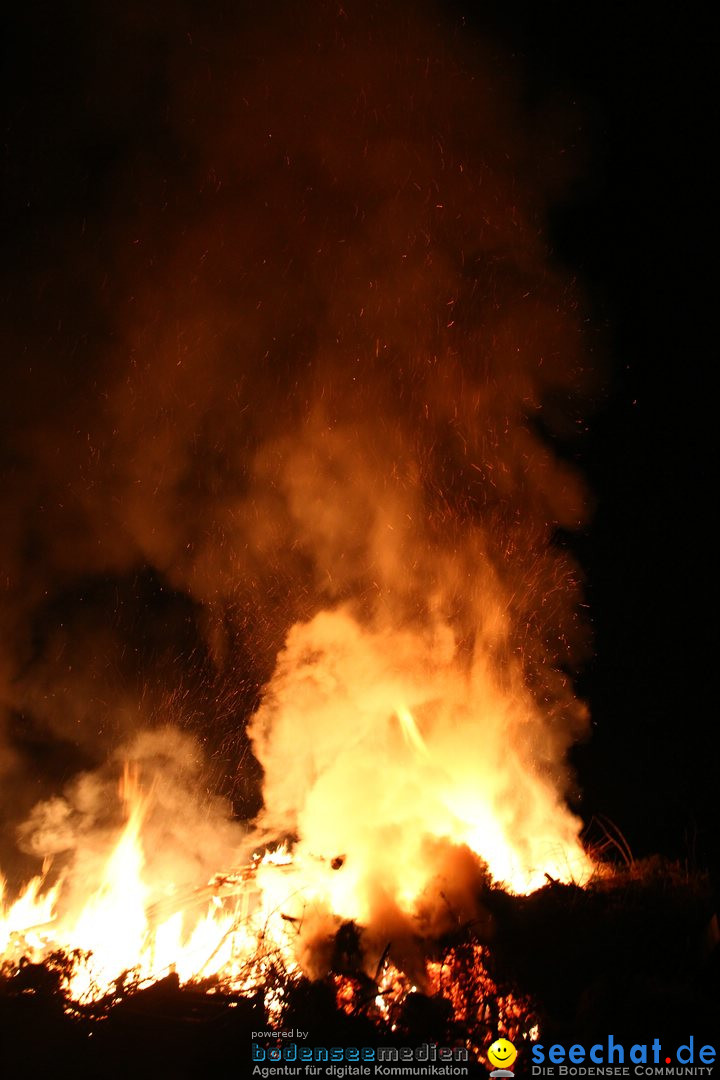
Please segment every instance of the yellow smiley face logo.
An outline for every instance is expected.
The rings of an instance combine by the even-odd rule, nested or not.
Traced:
[[[517,1052],[513,1044],[508,1040],[504,1038],[497,1038],[488,1049],[487,1054],[488,1059],[494,1068],[510,1069],[515,1061],[517,1056]]]

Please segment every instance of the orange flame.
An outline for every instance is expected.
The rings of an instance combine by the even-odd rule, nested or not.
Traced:
[[[141,792],[135,774],[126,766],[120,788],[128,818],[114,846],[109,852],[100,884],[79,912],[58,917],[57,908],[62,881],[43,892],[44,877],[33,878],[11,905],[3,902],[5,882],[0,878],[0,957],[15,964],[24,956],[39,962],[57,950],[80,953],[66,988],[70,997],[79,1002],[94,1000],[109,992],[126,972],[139,984],[153,981],[175,971],[183,984],[220,975],[228,986],[241,991],[261,983],[264,959],[272,949],[282,948],[289,971],[295,967],[287,942],[288,926],[277,911],[269,911],[252,881],[240,877],[228,891],[227,878],[222,879],[230,898],[220,899],[220,886],[201,899],[201,913],[194,912],[186,897],[178,899],[178,909],[160,920],[153,916],[158,908],[173,906],[172,893],[177,890],[177,882],[147,882],[141,829],[153,795]],[[286,866],[291,856],[282,848],[267,854],[257,868]],[[160,891],[171,892],[170,903],[153,903]]]
[[[477,917],[487,872],[510,891],[527,892],[545,884],[546,874],[561,880],[581,879],[591,867],[578,839],[579,824],[559,798],[554,785],[532,761],[526,727],[543,730],[533,719],[534,700],[512,669],[501,678],[481,647],[469,661],[462,660],[448,626],[428,637],[409,630],[367,630],[343,609],[324,613],[292,630],[250,732],[257,756],[265,768],[265,805],[255,836],[265,840],[283,833],[297,836],[292,852],[281,844],[240,869],[218,874],[203,888],[188,887],[180,869],[148,858],[149,821],[156,808],[156,788],[142,791],[136,770],[124,767],[119,793],[126,820],[106,849],[101,877],[86,899],[67,906],[63,878],[46,888],[46,876],[35,877],[12,904],[0,901],[0,956],[16,964],[24,955],[40,961],[56,950],[79,953],[67,989],[73,1000],[88,1001],[108,993],[123,976],[142,984],[175,972],[183,983],[214,979],[241,993],[261,986],[271,965],[279,960],[285,973],[318,975],[328,971],[328,943],[343,920],[362,926],[366,965],[374,968],[387,942],[436,935]]]

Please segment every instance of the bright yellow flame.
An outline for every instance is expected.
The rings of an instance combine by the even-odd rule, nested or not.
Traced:
[[[427,746],[421,735],[415,720],[410,710],[404,707],[401,707],[396,710],[396,714],[400,722],[401,729],[406,742],[419,754],[428,759],[430,755]]]
[[[13,938],[23,939],[32,945],[36,942],[41,931],[53,921],[55,905],[59,889],[57,885],[41,894],[44,881],[43,876],[36,876],[31,880],[12,904],[5,906],[4,899],[6,884],[4,877],[0,873],[0,958],[4,954]]]
[[[448,633],[427,642],[412,633],[386,635],[366,631],[344,612],[324,614],[292,633],[263,715],[256,715],[251,733],[265,772],[266,811],[260,823],[268,833],[299,835],[292,852],[284,845],[255,856],[251,864],[229,872],[225,865],[203,889],[189,887],[180,870],[148,859],[142,838],[156,805],[127,768],[120,789],[125,821],[107,851],[101,877],[83,903],[69,904],[62,880],[47,888],[45,875],[34,878],[12,904],[3,900],[5,885],[0,879],[0,957],[16,963],[24,956],[40,961],[55,950],[80,951],[68,988],[73,1000],[89,1000],[107,993],[123,975],[141,984],[175,972],[183,983],[216,977],[238,993],[261,987],[271,966],[279,960],[291,977],[300,973],[319,974],[312,942],[329,940],[342,919],[366,928],[371,949],[375,923],[384,944],[403,920],[413,933],[442,933],[442,918],[472,919],[484,862],[494,880],[514,892],[528,892],[546,883],[546,874],[564,881],[586,877],[591,866],[577,839],[579,826],[541,770],[533,769],[521,737],[534,704],[521,679],[499,678],[483,653],[462,669]],[[283,1004],[279,993],[265,1004],[277,1013]],[[71,896],[79,893],[76,871]]]
[[[282,902],[289,889],[280,877],[262,896],[251,875],[236,875],[234,888],[224,884],[225,900],[212,893],[197,913],[190,904],[159,919],[152,918],[155,911],[167,909],[168,903],[151,903],[156,892],[144,878],[146,864],[142,844],[142,827],[150,799],[142,794],[132,773],[126,768],[120,790],[128,817],[115,845],[109,852],[101,883],[78,912],[58,917],[56,910],[62,883],[43,891],[44,878],[34,877],[12,904],[4,904],[5,882],[0,877],[0,958],[17,962],[24,956],[38,962],[57,949],[67,952],[78,950],[87,956],[75,962],[67,991],[75,1001],[93,1000],[108,992],[126,971],[141,985],[175,972],[183,983],[220,975],[229,987],[242,991],[262,985],[264,966],[280,952],[291,976],[297,969],[288,940],[290,924],[283,918]],[[285,846],[269,852],[257,864],[257,873],[283,870],[292,860]]]

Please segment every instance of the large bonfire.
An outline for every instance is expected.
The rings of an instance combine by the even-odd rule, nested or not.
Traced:
[[[587,723],[569,676],[580,639],[578,573],[556,536],[584,519],[582,484],[549,447],[554,432],[568,438],[578,419],[573,396],[584,378],[578,305],[573,286],[551,265],[542,232],[544,200],[538,181],[527,182],[531,151],[497,63],[439,49],[436,27],[413,11],[329,13],[322,3],[291,44],[261,25],[242,69],[227,42],[214,42],[218,69],[232,90],[219,110],[218,89],[187,79],[177,94],[193,94],[186,181],[178,181],[179,218],[173,227],[138,204],[130,232],[146,263],[130,265],[126,285],[143,298],[122,314],[122,342],[106,362],[86,436],[66,454],[64,416],[40,414],[25,456],[47,490],[72,490],[72,508],[50,524],[31,575],[25,561],[8,555],[8,656],[18,662],[5,694],[14,716],[40,716],[62,743],[83,747],[94,764],[8,810],[11,834],[38,872],[2,892],[0,951],[7,972],[61,958],[67,1000],[82,1004],[166,977],[242,995],[264,992],[269,1011],[282,1015],[282,987],[269,975],[280,965],[286,979],[336,977],[345,934],[345,966],[374,983],[377,1009],[417,988],[456,994],[458,958],[441,965],[430,946],[458,927],[476,927],[472,965],[478,973],[491,918],[482,902],[487,888],[527,894],[548,882],[583,882],[592,868],[579,840],[581,821],[568,807],[567,749]],[[187,718],[178,665],[169,662],[158,678],[179,710],[173,724],[152,715],[153,685],[134,713],[123,694],[60,657],[96,647],[75,617],[73,582],[130,576],[145,566],[188,601],[216,686],[247,685],[254,661],[260,694],[243,696],[219,740],[212,716]],[[248,771],[249,748],[262,771],[262,808],[244,818],[210,789],[222,761],[235,776]],[[42,625],[47,654],[19,655],[28,624]],[[349,1002],[359,986],[348,975],[337,992]],[[110,656],[128,654],[105,626]],[[13,492],[22,501],[35,495],[30,480]]]

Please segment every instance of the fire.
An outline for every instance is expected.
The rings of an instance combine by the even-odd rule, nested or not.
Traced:
[[[294,628],[252,728],[256,751],[265,768],[265,807],[253,836],[294,832],[296,842],[273,845],[233,870],[234,851],[204,888],[189,887],[178,870],[152,861],[150,821],[159,810],[157,784],[142,787],[136,765],[125,764],[118,793],[124,821],[105,851],[100,879],[82,903],[67,904],[64,874],[50,886],[50,868],[30,882],[17,899],[0,907],[0,955],[13,966],[25,957],[39,962],[58,951],[76,956],[66,991],[78,1003],[102,998],[124,979],[141,986],[174,972],[183,983],[214,983],[241,993],[262,987],[271,966],[278,963],[288,978],[327,973],[329,943],[343,921],[363,928],[364,961],[368,970],[380,962],[377,1004],[383,1016],[394,997],[404,998],[414,983],[387,960],[387,943],[411,950],[412,939],[435,936],[476,918],[482,889],[490,878],[512,892],[528,892],[545,883],[545,874],[563,880],[584,876],[591,866],[577,839],[578,823],[558,800],[553,788],[503,732],[512,733],[517,714],[531,708],[530,699],[492,677],[482,655],[463,661],[446,627],[432,637],[363,630],[347,611],[338,610]],[[429,985],[440,976],[429,966],[422,977]]]
[[[298,865],[316,860],[324,867],[340,854],[345,858],[335,874],[324,877],[334,913],[365,923],[377,916],[378,907],[392,905],[409,915],[437,876],[448,851],[467,848],[486,864],[493,879],[514,892],[528,892],[545,883],[547,874],[562,881],[586,876],[591,866],[578,840],[580,822],[567,810],[543,764],[543,720],[517,666],[508,661],[500,671],[487,642],[478,634],[473,653],[458,644],[449,625],[439,620],[429,631],[399,630],[393,626],[363,627],[348,609],[339,609],[293,627],[251,731],[255,752],[265,769],[265,807],[260,820],[268,831],[299,834]]]
[[[13,938],[21,936],[31,943],[39,941],[37,931],[53,920],[53,913],[58,891],[58,886],[41,893],[44,882],[43,877],[39,876],[33,878],[13,903],[6,906],[4,900],[6,885],[5,880],[0,874],[0,956],[5,954]]]
[[[581,880],[592,868],[580,841],[581,822],[567,805],[566,752],[587,720],[569,679],[582,641],[579,575],[569,551],[553,541],[585,520],[584,486],[552,444],[575,428],[586,366],[580,298],[548,254],[542,232],[544,177],[527,169],[540,156],[502,76],[472,71],[466,45],[439,44],[437,18],[383,3],[332,19],[323,3],[265,40],[265,19],[243,28],[242,64],[231,34],[216,75],[209,79],[205,47],[182,49],[203,65],[171,89],[155,122],[170,126],[155,166],[143,138],[100,200],[97,208],[127,205],[130,218],[82,230],[82,256],[66,268],[115,267],[69,319],[61,305],[54,317],[10,334],[33,377],[16,379],[22,398],[8,409],[9,500],[4,511],[1,769],[28,794],[51,782],[42,763],[72,744],[82,761],[107,761],[25,815],[8,797],[8,825],[24,854],[53,861],[16,896],[0,895],[0,956],[9,965],[73,954],[68,994],[81,1003],[165,976],[247,992],[266,985],[277,966],[289,977],[337,975],[333,953],[343,926],[358,927],[357,968],[372,977],[381,1012],[394,993],[433,983],[423,947],[483,917],[483,898],[492,884],[523,894],[552,879]],[[263,806],[255,821],[239,823],[192,760],[188,727],[206,739],[229,786],[251,748],[263,772]],[[148,711],[158,768],[137,769],[137,725]],[[6,725],[4,715],[27,717],[30,739]],[[129,761],[116,798],[116,769],[122,752]],[[26,295],[46,296],[44,269]],[[37,733],[45,733],[47,755],[31,755]],[[172,737],[156,727],[167,714],[177,723]]]
[[[226,985],[237,990],[249,989],[261,981],[264,956],[273,948],[281,947],[286,956],[289,971],[295,968],[285,942],[287,931],[281,916],[257,901],[259,895],[249,875],[220,879],[200,901],[201,911],[197,914],[198,898],[194,894],[173,900],[178,882],[148,882],[142,828],[153,794],[142,792],[132,771],[126,766],[120,788],[127,819],[106,860],[101,883],[78,912],[57,913],[63,880],[46,890],[44,877],[33,878],[13,903],[0,905],[0,957],[14,966],[23,958],[39,963],[57,951],[76,955],[67,989],[69,997],[78,1002],[95,1000],[110,992],[125,975],[139,986],[175,972],[183,983],[221,976]],[[282,847],[258,861],[257,874],[265,867],[287,866],[289,856]],[[160,919],[158,910],[178,908]],[[159,891],[170,897],[157,903]]]
[[[427,758],[430,756],[427,746],[418,729],[416,722],[409,709],[401,707],[396,710],[396,714],[400,723],[402,732],[405,739],[409,746],[413,747],[419,754]]]

